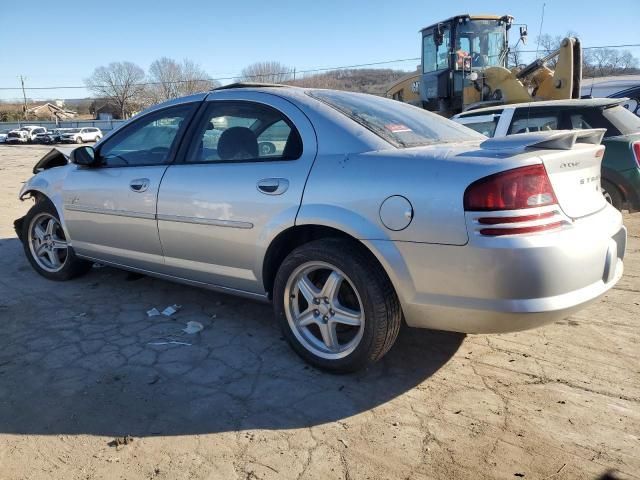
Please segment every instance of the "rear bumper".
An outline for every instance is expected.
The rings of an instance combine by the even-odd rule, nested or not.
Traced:
[[[612,207],[608,206],[601,211],[579,220],[558,231],[511,237],[485,237],[471,234],[468,245],[458,246],[395,242],[409,277],[392,279],[396,285],[407,324],[414,327],[432,328],[470,333],[491,333],[522,330],[535,327],[570,315],[596,299],[617,283],[623,273],[623,261],[626,244],[626,230],[622,224],[621,214]]]

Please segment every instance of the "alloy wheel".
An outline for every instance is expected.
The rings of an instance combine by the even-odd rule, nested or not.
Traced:
[[[68,255],[68,245],[61,225],[58,219],[48,213],[42,213],[33,218],[31,223],[28,236],[29,248],[34,260],[43,270],[53,273],[58,272],[64,268]]]
[[[345,273],[329,263],[317,261],[303,263],[290,275],[285,288],[284,304],[286,317],[292,332],[305,349],[317,356],[326,359],[337,359],[346,357],[356,349],[363,337],[365,322],[365,316],[363,304],[359,294],[353,283]]]

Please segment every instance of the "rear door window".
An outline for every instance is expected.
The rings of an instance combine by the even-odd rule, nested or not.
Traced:
[[[512,121],[508,134],[513,134],[546,131],[559,130],[559,112],[541,112],[529,111],[526,108],[517,110]]]
[[[197,128],[193,142],[187,155],[186,161],[192,163],[225,162],[249,162],[287,160],[295,160],[302,155],[302,142],[299,134],[290,121],[279,111],[258,103],[239,101],[218,101],[210,103]]]
[[[498,123],[500,117],[498,116],[491,121],[483,121],[467,123],[464,123],[465,126],[474,130],[488,137],[494,137],[495,133]]]

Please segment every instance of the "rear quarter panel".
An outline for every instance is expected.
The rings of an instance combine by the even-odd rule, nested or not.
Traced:
[[[362,240],[391,240],[456,245],[465,245],[468,240],[463,204],[463,194],[468,185],[479,178],[502,170],[541,162],[535,154],[527,153],[514,156],[496,151],[481,150],[474,142],[407,149],[397,149],[357,154],[327,155],[318,156],[308,180],[296,224],[323,224],[340,229]],[[411,223],[404,230],[394,231],[386,228],[380,218],[380,208],[385,199],[398,194],[408,199],[414,209]]]

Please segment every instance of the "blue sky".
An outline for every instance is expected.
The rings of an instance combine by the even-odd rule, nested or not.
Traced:
[[[453,15],[463,13],[490,13],[515,15],[517,23],[528,23],[531,48],[535,49],[535,39],[539,29],[543,0],[513,1],[475,1],[459,0],[455,2],[407,0],[403,1],[275,0],[214,1],[188,0],[110,0],[101,2],[66,0],[62,2],[35,0],[22,6],[18,17],[3,5],[0,18],[0,87],[19,87],[18,75],[26,75],[26,86],[80,85],[96,66],[122,60],[132,61],[145,69],[157,57],[189,58],[197,62],[214,78],[232,76],[254,61],[276,60],[300,70],[417,57],[420,53],[419,28]],[[562,35],[569,29],[578,32],[584,46],[639,43],[638,15],[640,8],[639,0],[546,0],[543,34]],[[83,90],[33,91],[28,96],[35,98],[76,98],[86,96],[87,92]],[[0,90],[0,99],[17,98],[22,92]],[[412,70],[417,62],[405,62],[389,66],[408,70]],[[640,58],[640,48],[631,51]]]

